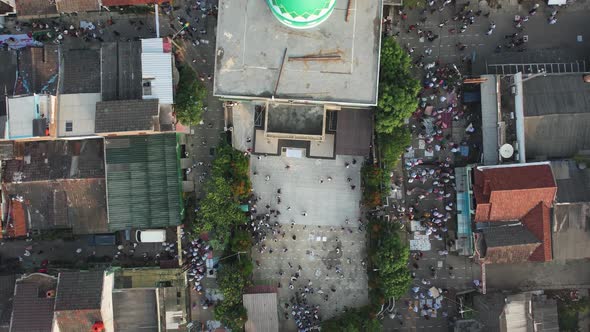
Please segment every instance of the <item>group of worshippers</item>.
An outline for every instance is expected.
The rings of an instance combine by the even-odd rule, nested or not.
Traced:
[[[211,251],[211,245],[199,238],[189,242],[187,247],[183,250],[185,262],[183,267],[187,270],[188,279],[193,289],[199,293],[203,292],[204,288],[201,284],[202,279],[206,277],[207,269],[206,261]]]

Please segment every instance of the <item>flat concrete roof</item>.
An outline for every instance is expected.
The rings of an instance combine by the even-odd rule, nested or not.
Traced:
[[[498,110],[496,77],[493,75],[483,75],[483,77],[488,79],[481,84],[481,102],[482,124],[483,146],[483,165],[497,165],[499,160],[498,141]]]
[[[569,203],[590,202],[590,169],[586,168],[580,168],[574,160],[565,159],[567,160],[551,160],[551,167],[558,187],[556,199],[557,203]]]
[[[552,238],[553,256],[554,260],[559,260],[582,259],[590,257],[590,246],[587,245],[590,241],[590,231],[587,221],[590,216],[590,203],[585,202],[580,203],[566,204],[556,204],[554,208],[554,215],[552,229]]]
[[[220,0],[218,17],[217,48],[215,70],[214,95],[229,98],[271,98],[275,89],[285,49],[287,50],[275,99],[338,103],[365,106],[376,105],[377,97],[382,8],[382,1],[352,1],[349,22],[345,21],[348,0],[337,0],[334,12],[325,22],[314,28],[302,30],[289,28],[280,23],[272,14],[265,1],[257,0]],[[323,61],[289,61],[289,57],[297,57],[320,54],[341,56],[339,60]]]
[[[276,293],[264,293],[260,294],[243,294],[243,300],[244,306],[247,310],[248,314],[248,319],[245,325],[245,330],[248,332],[270,332],[279,331],[277,295]]]
[[[311,135],[323,135],[324,115],[325,111],[323,106],[315,105],[278,104],[273,103],[268,103],[267,110],[267,115],[266,132]]]
[[[370,152],[370,148],[373,130],[373,118],[372,111],[368,109],[355,110],[353,109],[343,109],[337,113],[337,126],[336,149],[336,154],[341,155],[363,156],[368,157]]]

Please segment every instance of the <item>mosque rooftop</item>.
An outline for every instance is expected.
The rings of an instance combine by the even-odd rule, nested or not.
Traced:
[[[214,78],[214,95],[230,99],[271,99],[286,101],[328,103],[356,106],[371,106],[376,104],[377,97],[382,7],[382,1],[352,1],[346,22],[348,0],[320,0],[316,1],[304,0],[300,2],[289,0],[220,0],[218,18],[215,73]],[[332,5],[333,10],[324,21],[312,27],[293,27],[279,20],[274,10],[278,7],[293,17],[310,17],[308,11],[318,13]]]

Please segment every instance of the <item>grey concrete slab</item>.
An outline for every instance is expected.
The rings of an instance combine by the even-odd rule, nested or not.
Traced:
[[[356,157],[356,165],[352,164],[352,157],[344,157],[338,156],[333,160],[327,160],[300,158],[289,158],[282,156],[252,156],[251,163],[252,177],[253,188],[257,195],[261,198],[258,204],[262,206],[268,204],[281,211],[280,223],[289,224],[293,221],[297,224],[312,225],[328,225],[335,226],[346,225],[345,220],[349,219],[351,226],[360,216],[360,201],[361,197],[360,184],[360,168],[363,161],[362,157]],[[277,205],[277,189],[281,189],[280,199],[281,203]],[[346,162],[350,163],[349,169],[344,166]],[[353,191],[351,185],[357,186]],[[346,180],[351,177],[350,183]]]
[[[590,211],[590,203],[582,202],[583,203],[563,204],[556,204],[553,209],[554,215],[553,219],[552,234],[553,260],[580,259],[590,257],[590,246],[587,245],[590,243],[590,230],[588,229],[587,222]]]
[[[326,134],[324,141],[311,141],[310,144],[309,155],[312,157],[330,158],[334,157],[335,143],[335,135],[331,134]]]
[[[254,104],[246,102],[241,103],[235,103],[232,109],[232,119],[233,123],[232,138],[232,146],[241,151],[245,151],[253,148],[254,140]]]
[[[255,135],[255,143],[254,152],[261,154],[276,154],[278,150],[279,142],[279,138],[266,137],[263,129],[257,129]]]
[[[523,291],[528,290],[574,288],[586,285],[590,279],[590,264],[587,264],[586,260],[567,260],[569,261],[536,262],[513,264],[495,264],[486,266],[487,290],[518,290]]]
[[[297,295],[301,301],[305,287],[312,283],[309,287],[314,289],[313,294],[308,293],[304,296],[310,305],[319,305],[321,319],[327,319],[342,313],[344,307],[359,307],[368,304],[368,290],[366,269],[360,262],[366,258],[365,233],[356,227],[336,227],[326,226],[296,225],[292,227],[283,225],[282,230],[286,233],[285,237],[278,237],[277,242],[271,241],[266,241],[268,250],[261,254],[257,251],[253,252],[253,259],[260,264],[254,269],[253,276],[255,284],[263,284],[278,285],[280,330],[285,331],[296,331],[292,317],[285,319],[285,313],[290,313],[290,309],[285,310],[285,303],[289,303],[290,299]],[[291,281],[291,277],[298,271],[301,266],[300,277],[295,281]],[[337,273],[335,269],[339,269],[342,273]],[[288,286],[293,283],[293,290]],[[273,248],[273,253],[268,252]],[[283,272],[282,277],[278,272]],[[328,300],[324,299],[327,294]],[[282,251],[287,248],[287,252]]]
[[[321,105],[308,105],[286,104],[282,104],[268,103],[266,114],[267,118],[266,123],[266,130],[270,132],[309,135],[322,135],[324,126],[325,116],[325,108]]]

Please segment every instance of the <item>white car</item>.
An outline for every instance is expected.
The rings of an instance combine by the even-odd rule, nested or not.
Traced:
[[[162,229],[150,229],[146,230],[137,230],[136,233],[136,241],[142,243],[152,243],[165,242],[166,240],[166,230]]]

